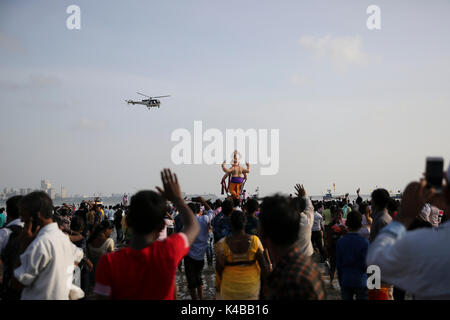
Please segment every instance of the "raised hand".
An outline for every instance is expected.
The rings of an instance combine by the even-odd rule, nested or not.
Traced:
[[[306,196],[306,191],[303,185],[297,184],[295,185],[296,195],[301,198],[305,196]]]
[[[404,191],[402,198],[400,211],[396,218],[396,220],[408,226],[409,226],[420,213],[425,204],[430,201],[433,196],[435,192],[434,188],[426,188],[426,181],[427,180],[423,179],[419,182],[413,182],[408,185]]]
[[[161,177],[163,185],[163,191],[161,188],[157,187],[156,188],[162,196],[168,200],[173,202],[176,200],[182,199],[181,191],[176,174],[172,174],[171,170],[169,169],[163,169],[163,171],[161,171]]]

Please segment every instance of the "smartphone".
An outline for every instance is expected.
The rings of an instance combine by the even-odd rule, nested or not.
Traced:
[[[442,192],[443,170],[443,162],[444,162],[442,157],[427,157],[426,162],[426,172],[425,174],[427,183],[427,187],[429,188],[433,187],[436,191],[438,193]]]

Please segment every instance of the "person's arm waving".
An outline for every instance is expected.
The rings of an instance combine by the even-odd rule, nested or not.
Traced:
[[[194,214],[186,204],[181,194],[181,191],[176,174],[172,174],[171,169],[164,169],[161,173],[161,177],[163,184],[164,190],[158,187],[155,188],[160,192],[160,194],[168,200],[172,202],[179,211],[181,220],[184,227],[183,232],[186,236],[190,245],[194,242],[200,230],[198,222]]]

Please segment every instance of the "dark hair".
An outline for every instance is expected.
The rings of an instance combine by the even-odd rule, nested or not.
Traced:
[[[238,207],[240,204],[240,200],[236,198],[233,198],[233,207]]]
[[[105,220],[100,223],[94,226],[93,230],[88,239],[87,240],[88,245],[90,243],[94,240],[103,232],[104,232],[109,229],[113,229],[113,225],[112,221],[106,220]]]
[[[32,215],[37,215],[38,211],[44,219],[51,219],[53,215],[53,205],[52,201],[49,196],[45,192],[41,191],[36,191],[27,195],[22,198],[19,205],[21,209]]]
[[[222,206],[222,201],[219,199],[217,199],[214,203],[214,209],[216,209]]]
[[[391,215],[398,210],[398,205],[395,199],[391,198],[390,197],[388,201],[387,208],[388,210]]]
[[[259,209],[259,204],[257,200],[253,199],[249,198],[251,199],[248,199],[245,205],[245,208],[248,214],[252,214]]]
[[[358,211],[352,211],[347,214],[346,225],[349,229],[353,230],[357,230],[361,228],[362,226],[362,216],[360,212]]]
[[[225,216],[228,216],[233,210],[233,205],[232,201],[228,200],[225,200],[222,204],[222,211]]]
[[[358,211],[363,215],[365,215],[367,210],[368,205],[369,206],[367,202],[363,202],[359,205],[359,209]]]
[[[191,209],[191,211],[195,213],[195,204],[193,202],[189,202],[188,204],[187,202],[187,206]]]
[[[340,208],[336,205],[331,205],[330,210],[331,215],[332,219],[336,219],[340,213],[342,216],[342,210],[340,210]]]
[[[16,219],[19,218],[19,204],[23,196],[19,195],[9,198],[6,202],[6,211],[10,220]]]
[[[356,200],[356,204],[360,205],[363,201],[362,197],[358,196]]]
[[[387,190],[385,189],[380,188],[373,191],[371,196],[373,205],[377,208],[379,209],[383,209],[387,208],[388,203],[390,198],[390,196]]]
[[[271,240],[275,245],[286,246],[292,244],[298,240],[298,236],[300,225],[300,215],[294,203],[287,198],[278,194],[274,195],[275,196],[264,198],[264,199],[261,205],[260,213],[259,217],[262,230],[265,236]]]
[[[194,214],[198,214],[199,213],[201,209],[201,205],[199,203],[191,202],[189,203],[188,204],[189,208],[193,211]]]
[[[127,213],[126,218],[127,225],[137,234],[148,234],[155,231],[159,232],[164,229],[165,223],[164,218],[166,214],[166,202],[160,195],[153,191],[143,190],[145,191],[140,191],[131,197],[128,215]]]
[[[318,211],[322,206],[322,203],[318,201],[314,201],[313,203],[314,209],[314,211]]]
[[[74,216],[71,220],[70,229],[74,231],[80,232],[84,230],[85,226],[83,218],[80,216]]]
[[[246,224],[246,217],[244,213],[242,211],[238,210],[234,210],[231,215],[230,222],[231,222],[231,226],[234,231],[239,231],[244,229]]]

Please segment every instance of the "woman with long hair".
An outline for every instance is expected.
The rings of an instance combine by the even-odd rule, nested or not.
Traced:
[[[256,235],[249,235],[245,233],[246,217],[242,211],[234,210],[231,215],[231,235],[225,237],[216,243],[216,290],[220,298],[227,300],[258,300],[260,289],[260,279],[261,271],[265,276],[269,270],[263,254],[264,250],[260,241]]]
[[[111,236],[113,229],[113,221],[105,220],[98,224],[95,225],[87,240],[87,253],[88,259],[92,262],[93,266],[93,270],[90,274],[90,283],[92,287],[95,283],[95,273],[97,264],[101,256],[107,253],[114,251],[114,242]]]

